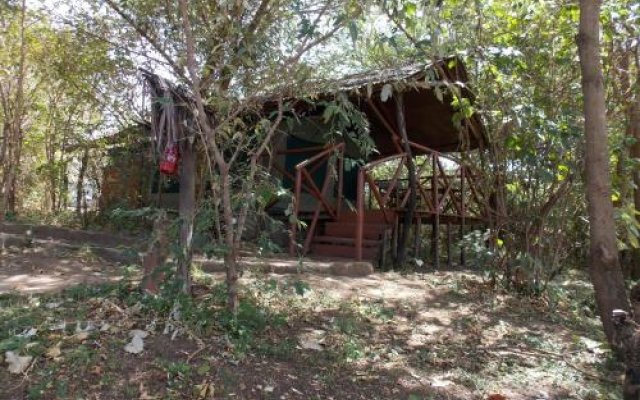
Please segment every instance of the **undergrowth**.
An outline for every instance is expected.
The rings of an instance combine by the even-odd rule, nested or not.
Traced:
[[[621,367],[598,342],[602,338],[589,288],[579,276],[566,275],[564,281],[553,285],[544,297],[513,296],[507,292],[492,292],[479,280],[462,274],[421,276],[411,283],[433,288],[439,297],[423,303],[410,301],[392,302],[384,298],[355,297],[343,300],[317,290],[298,277],[280,278],[258,274],[244,279],[237,316],[231,315],[226,308],[226,287],[202,271],[196,277],[193,296],[184,296],[179,282],[170,279],[157,295],[144,294],[133,281],[95,286],[80,285],[56,294],[27,296],[16,294],[0,295],[0,354],[10,351],[35,357],[24,396],[29,399],[70,398],[83,392],[69,376],[93,376],[95,390],[101,390],[123,398],[140,397],[142,388],[123,380],[121,359],[140,360],[147,370],[161,375],[168,398],[193,398],[193,390],[214,378],[223,393],[234,393],[240,383],[235,366],[284,365],[302,365],[313,373],[311,379],[331,388],[345,379],[344,371],[357,371],[354,382],[383,374],[389,364],[398,371],[411,370],[411,374],[454,384],[472,393],[487,394],[509,385],[510,379],[530,381],[529,377],[555,377],[558,385],[571,394],[561,398],[617,399],[617,390],[609,384],[587,383],[572,363],[585,363],[585,367],[607,379]],[[179,330],[180,346],[187,346],[180,357],[159,356],[146,349],[139,358],[122,352],[131,329],[149,329],[151,324],[157,337],[168,324]],[[88,329],[90,323],[99,328],[106,323],[113,325],[106,333],[94,328],[84,340],[73,340],[80,330]],[[51,360],[47,354],[57,343],[62,343],[62,360]],[[490,352],[507,348],[543,356],[531,358],[510,350],[499,356]],[[555,326],[565,328],[573,335],[570,339],[555,334]],[[423,336],[419,344],[407,345],[413,335]],[[308,345],[315,347],[307,350],[301,334],[311,334]],[[216,364],[221,357],[227,364]],[[31,328],[38,332],[30,337]]]

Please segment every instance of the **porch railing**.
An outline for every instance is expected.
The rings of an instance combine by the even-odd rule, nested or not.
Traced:
[[[411,147],[418,150],[425,157],[423,163],[416,165],[417,189],[416,219],[426,215],[433,219],[437,235],[441,215],[457,219],[463,230],[467,218],[483,219],[489,214],[488,203],[477,186],[477,177],[470,168],[454,158],[415,143],[410,142]],[[407,178],[403,177],[407,172],[407,153],[400,153],[382,159],[376,160],[361,167],[358,173],[357,196],[356,206],[357,214],[355,238],[356,254],[357,260],[362,260],[365,209],[377,208],[381,211],[386,224],[395,224],[400,212],[405,212],[411,193]],[[376,180],[372,172],[378,165],[397,160],[397,164],[390,179]],[[454,166],[446,169],[443,161],[445,159]],[[425,172],[430,165],[430,173]],[[369,202],[365,201],[368,194]]]
[[[310,248],[321,212],[323,211],[334,220],[339,218],[342,206],[342,199],[345,143],[337,143],[324,148],[320,152],[296,165],[295,169],[294,198],[290,234],[290,244],[289,251],[292,256],[296,254],[298,226],[300,222],[302,194],[303,190],[311,195],[317,202],[306,233],[302,253],[306,254]],[[312,175],[325,165],[325,177],[319,189]],[[332,180],[337,182],[337,192],[334,203],[332,197],[327,192]]]

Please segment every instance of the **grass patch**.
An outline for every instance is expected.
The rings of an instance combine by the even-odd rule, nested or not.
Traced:
[[[159,296],[147,296],[127,282],[113,285],[79,286],[56,295],[22,296],[16,294],[0,295],[0,352],[11,351],[35,357],[37,362],[20,391],[28,398],[83,398],[97,390],[106,398],[139,398],[143,382],[145,391],[158,398],[197,398],[196,391],[211,384],[216,388],[216,396],[232,398],[399,398],[447,398],[422,389],[445,381],[442,387],[460,398],[485,398],[487,393],[509,392],[537,397],[537,390],[545,390],[555,398],[578,399],[619,399],[620,387],[605,382],[617,378],[621,365],[603,348],[584,343],[583,337],[596,342],[602,339],[597,319],[590,314],[588,298],[590,288],[575,277],[555,286],[548,300],[488,292],[467,275],[459,277],[434,276],[439,282],[434,286],[427,275],[418,280],[395,276],[396,286],[406,281],[408,290],[420,284],[430,300],[404,298],[398,300],[360,295],[340,299],[296,277],[275,278],[259,275],[244,279],[237,316],[227,313],[225,286],[202,272],[196,298],[186,297],[169,284]],[[132,355],[123,351],[131,329],[152,329],[142,354]],[[301,348],[300,334],[317,331],[318,349]],[[56,361],[46,355],[48,348],[62,341],[62,355]],[[84,340],[74,340],[78,328],[86,330],[89,322],[95,327]],[[20,378],[0,370],[0,379],[16,383]],[[17,336],[31,328],[38,329],[33,337]],[[0,398],[16,398],[15,394],[0,391]],[[175,330],[162,334],[168,324]],[[104,322],[112,327],[101,331]]]

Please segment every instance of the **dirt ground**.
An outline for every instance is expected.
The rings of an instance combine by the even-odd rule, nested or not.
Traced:
[[[103,261],[96,257],[79,251],[39,248],[25,250],[24,249],[5,249],[0,260],[0,294],[14,292],[29,294],[55,292],[80,284],[95,284],[109,282],[114,282],[122,278],[122,274],[117,266]]]
[[[82,231],[53,227],[0,223],[0,294],[14,292],[23,294],[52,293],[81,284],[97,284],[115,282],[122,278],[123,266],[139,264],[146,246],[143,238],[121,236],[98,232]],[[248,270],[288,274],[306,271],[324,275],[354,275],[349,271],[332,269],[333,264],[343,264],[343,260],[326,258],[301,260],[283,255],[257,256],[250,251],[244,251],[240,259],[241,266]],[[207,260],[196,255],[195,261],[204,271],[213,273],[225,271],[222,259]],[[366,273],[356,273],[355,275],[366,275]]]
[[[206,265],[196,268],[195,302],[183,305],[178,320],[171,316],[176,306],[160,298],[145,297],[135,291],[136,272],[80,248],[5,246],[0,273],[0,341],[2,353],[8,350],[34,357],[27,371],[13,375],[0,363],[0,399],[225,399],[528,399],[620,399],[620,369],[602,342],[601,328],[595,316],[591,289],[580,274],[565,277],[545,298],[528,298],[488,288],[476,271],[433,271],[405,274],[391,272],[359,277],[334,276],[318,272],[329,267],[332,261],[302,262],[284,257],[269,258],[247,257],[242,281],[243,297],[238,319],[230,324],[223,310],[222,274]],[[145,330],[144,351],[133,355],[124,350],[133,329]],[[133,282],[100,289],[95,284],[115,282],[124,277]],[[49,351],[57,346],[61,353],[53,358]],[[32,328],[38,330],[34,336],[23,335]],[[167,326],[181,327],[177,335]],[[93,326],[84,337],[81,330]],[[56,330],[62,320],[66,328]]]
[[[4,223],[0,223],[0,294],[13,291],[30,294],[37,293],[54,292],[80,284],[97,284],[117,281],[122,278],[121,266],[139,259],[138,253],[143,247],[143,239],[98,232],[81,231],[55,227]]]

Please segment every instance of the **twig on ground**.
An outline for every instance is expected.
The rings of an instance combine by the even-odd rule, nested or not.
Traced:
[[[193,358],[209,347],[210,346],[206,345],[201,347],[200,347],[195,351],[192,353],[188,355],[186,362],[189,363],[190,363]]]

